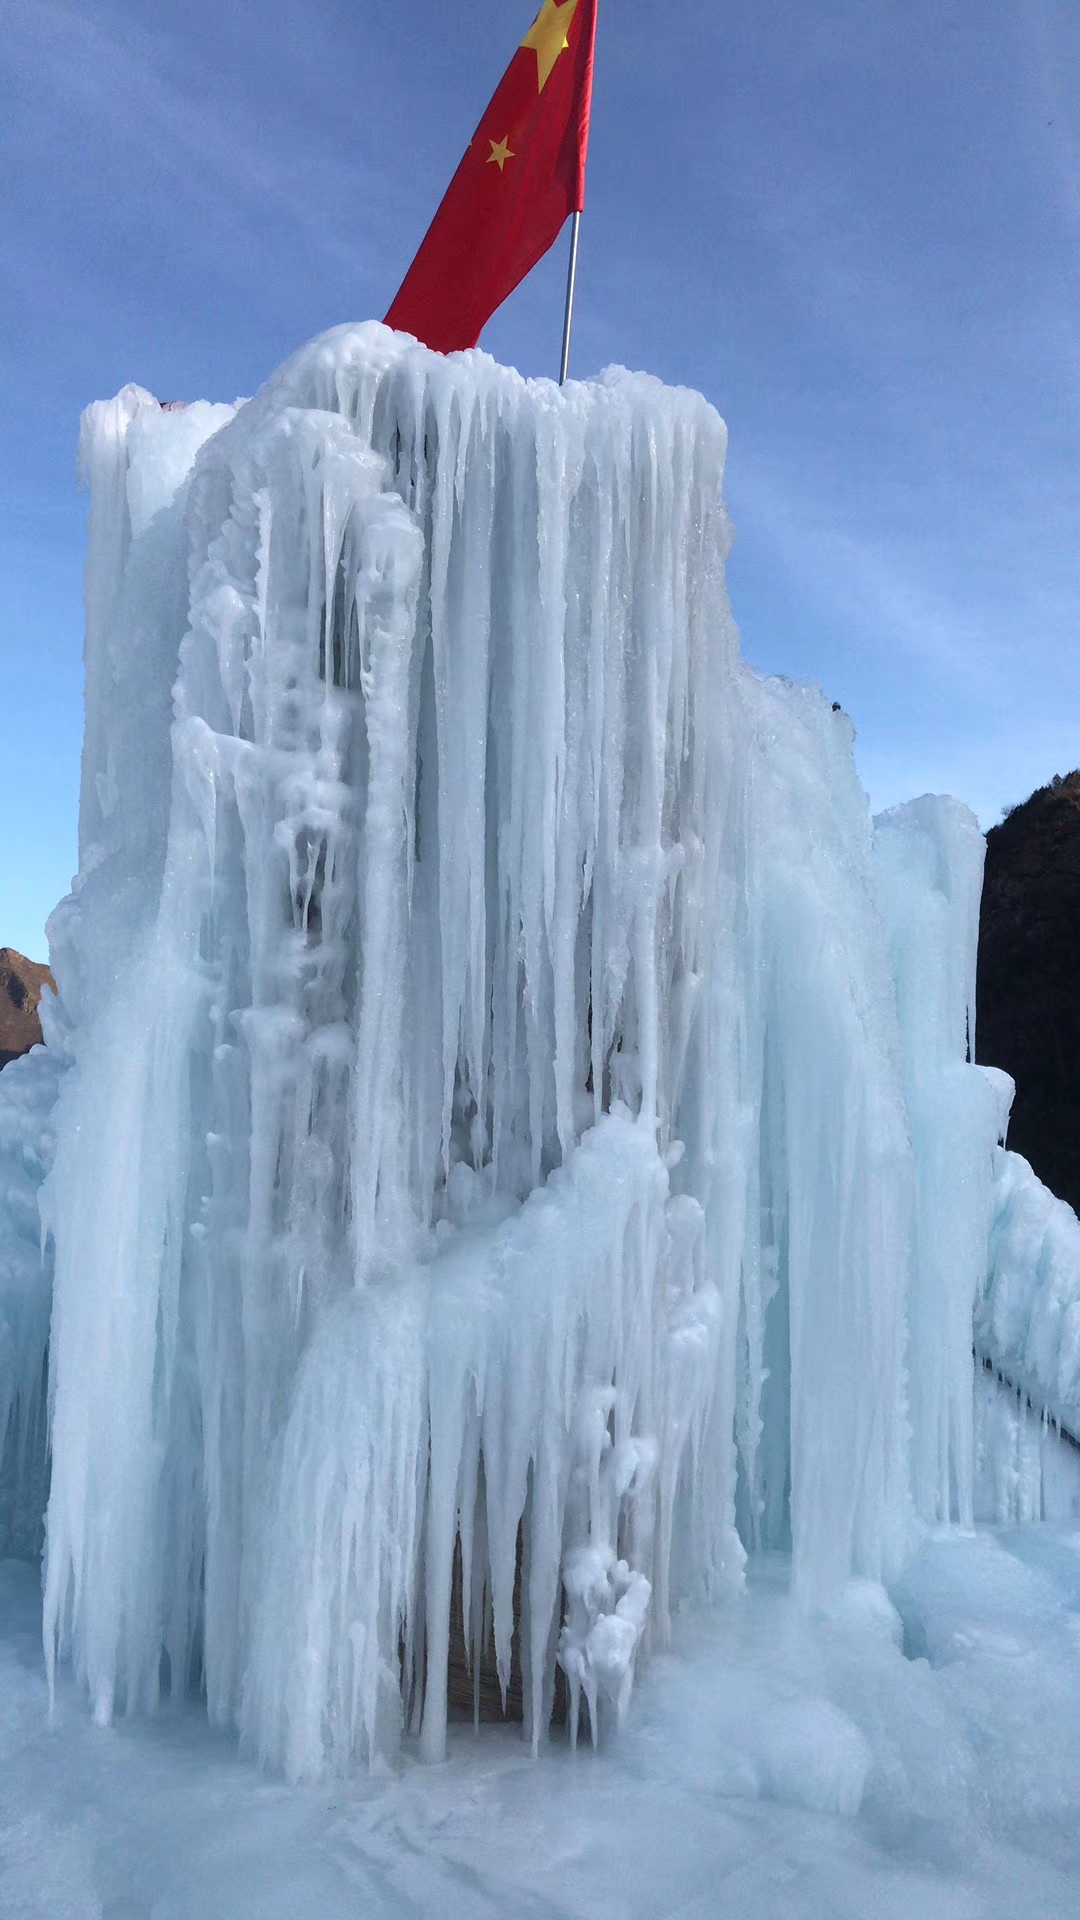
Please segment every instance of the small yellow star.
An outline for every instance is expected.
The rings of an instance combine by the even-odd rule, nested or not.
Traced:
[[[487,164],[496,163],[499,167],[500,173],[503,171],[507,160],[516,156],[509,148],[507,135],[499,143],[489,139],[491,150]]]
[[[563,0],[563,5],[556,4],[556,0],[544,0],[541,10],[522,43],[522,47],[534,49],[537,53],[538,71],[538,91],[542,92],[561,52],[568,49],[568,32],[578,6],[578,0]]]

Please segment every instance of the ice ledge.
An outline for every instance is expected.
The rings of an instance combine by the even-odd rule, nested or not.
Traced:
[[[720,1300],[701,1272],[701,1209],[685,1197],[673,1199],[651,1129],[616,1112],[587,1132],[566,1163],[502,1225],[452,1228],[434,1260],[372,1281],[327,1309],[303,1358],[285,1438],[241,1722],[251,1749],[299,1778],[368,1758],[390,1745],[411,1700],[424,1758],[445,1752],[448,1642],[455,1541],[461,1536],[461,1614],[473,1663],[493,1630],[500,1682],[509,1682],[512,1635],[519,1630],[527,1731],[535,1749],[550,1717],[556,1648],[570,1685],[572,1733],[584,1695],[594,1739],[605,1704],[618,1718],[625,1706],[654,1588],[653,1626],[667,1634],[667,1570],[676,1486],[689,1442],[699,1442],[710,1402],[720,1324]],[[560,1638],[564,1585],[570,1609]]]

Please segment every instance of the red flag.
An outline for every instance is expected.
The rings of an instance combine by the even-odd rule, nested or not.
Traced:
[[[554,242],[567,216],[583,207],[597,0],[544,0],[541,10],[510,64],[458,168],[386,318],[387,325],[412,334],[433,349],[446,352],[475,345],[486,321]]]

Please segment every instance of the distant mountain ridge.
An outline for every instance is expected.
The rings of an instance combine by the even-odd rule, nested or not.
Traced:
[[[988,833],[978,958],[976,1049],[978,1061],[1006,1069],[1017,1083],[1008,1135],[1009,1148],[1024,1156],[1050,1190],[1080,1212],[1080,773],[1078,769],[1036,791]]]
[[[8,946],[0,949],[0,1068],[29,1051],[31,1047],[42,1042],[42,1032],[38,1009],[42,988],[47,985],[56,990],[48,965],[31,960]]]

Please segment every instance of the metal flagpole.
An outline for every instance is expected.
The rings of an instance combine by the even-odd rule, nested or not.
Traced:
[[[560,372],[559,381],[560,386],[565,384],[568,370],[572,317],[576,272],[579,232],[581,215],[579,211],[575,211],[572,216],[572,225]]]

